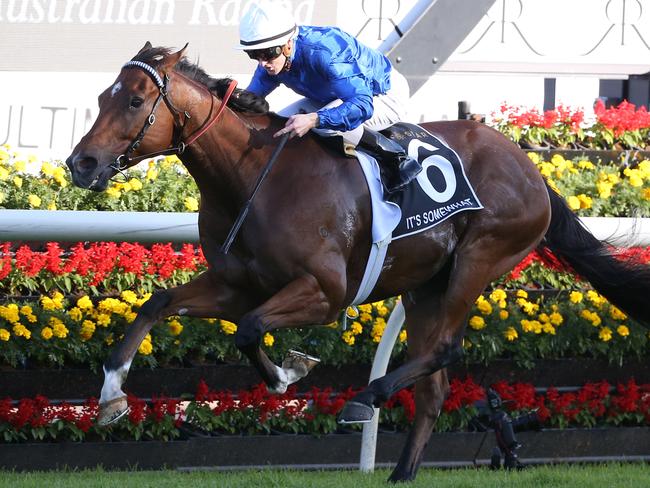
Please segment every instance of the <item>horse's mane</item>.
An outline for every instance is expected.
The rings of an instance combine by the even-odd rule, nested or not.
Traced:
[[[219,98],[223,98],[232,80],[231,78],[214,78],[209,75],[197,64],[190,62],[187,58],[183,57],[176,66],[176,70],[189,78],[198,82],[205,86],[212,92],[216,94]],[[263,98],[251,92],[237,88],[229,100],[227,104],[232,110],[243,113],[256,114],[269,114],[269,107],[268,102]],[[156,69],[164,57],[172,53],[171,48],[161,47],[152,47],[137,54],[132,60],[145,62]]]

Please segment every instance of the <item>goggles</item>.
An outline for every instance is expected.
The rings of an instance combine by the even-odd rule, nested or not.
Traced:
[[[275,46],[273,47],[260,49],[248,50],[245,51],[251,59],[256,60],[267,61],[271,61],[279,57],[282,53],[282,46]]]

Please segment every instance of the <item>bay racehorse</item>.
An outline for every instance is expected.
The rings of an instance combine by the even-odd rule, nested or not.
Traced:
[[[158,291],[140,308],[136,318],[104,365],[105,379],[100,398],[100,423],[110,423],[128,410],[121,386],[140,343],[155,323],[170,315],[218,317],[238,323],[235,344],[250,361],[271,390],[281,391],[300,374],[274,365],[259,346],[265,331],[332,323],[352,301],[360,285],[371,245],[371,207],[367,185],[358,163],[329,148],[313,133],[288,142],[259,192],[229,254],[219,249],[278,141],[271,136],[284,125],[285,119],[264,111],[264,102],[244,90],[235,91],[226,104],[222,103],[229,80],[215,80],[175,51],[146,44],[99,97],[99,116],[67,160],[75,185],[102,192],[116,173],[140,161],[144,155],[177,153],[200,189],[199,229],[201,245],[210,268],[184,286]],[[550,189],[527,155],[500,133],[484,125],[469,121],[427,123],[423,126],[457,152],[484,210],[459,213],[429,230],[391,243],[380,277],[367,301],[402,295],[407,317],[408,361],[372,383],[345,406],[342,420],[367,420],[373,409],[402,388],[415,384],[416,410],[414,424],[391,481],[408,480],[415,476],[424,449],[449,388],[445,367],[461,358],[463,335],[469,310],[488,284],[510,270],[535,248],[549,250],[588,281],[611,302],[644,324],[650,323],[650,271],[619,259],[585,229],[560,196]]]

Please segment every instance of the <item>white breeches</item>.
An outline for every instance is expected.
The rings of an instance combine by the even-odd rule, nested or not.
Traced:
[[[373,116],[355,129],[345,132],[328,129],[312,129],[323,136],[341,135],[345,141],[356,146],[362,136],[364,127],[377,131],[382,130],[406,118],[406,107],[410,96],[408,83],[404,76],[392,68],[391,75],[391,88],[387,93],[379,95],[373,97]],[[343,103],[339,98],[323,106],[322,103],[307,98],[303,98],[289,105],[277,113],[286,117],[302,112],[307,113],[316,112],[321,109],[335,107]]]

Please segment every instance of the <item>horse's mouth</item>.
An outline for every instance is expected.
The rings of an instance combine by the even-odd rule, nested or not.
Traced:
[[[82,188],[97,192],[102,192],[106,190],[110,180],[117,172],[109,166],[107,166],[102,169],[88,174],[81,174],[79,170],[71,169],[72,179],[74,184],[79,187]]]

